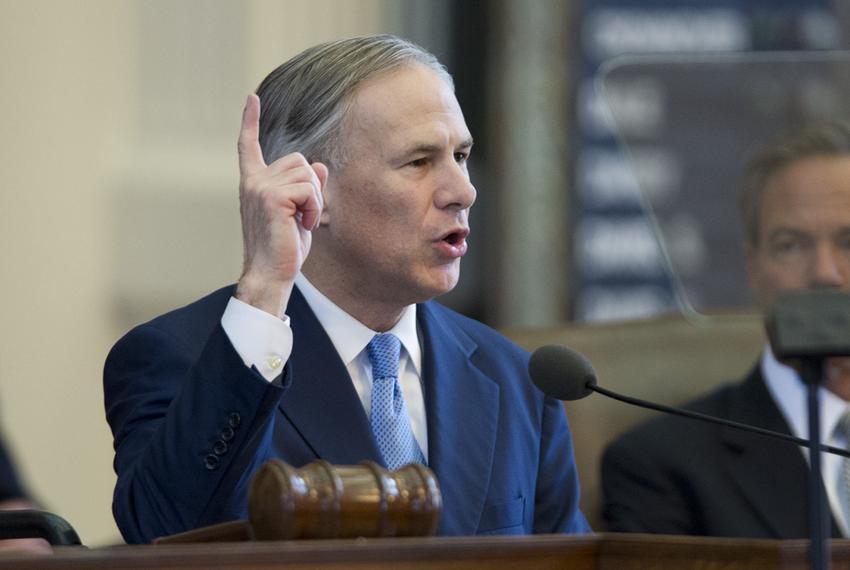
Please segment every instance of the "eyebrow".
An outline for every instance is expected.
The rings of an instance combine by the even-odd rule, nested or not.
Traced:
[[[406,149],[400,154],[403,156],[407,156],[420,153],[430,154],[438,152],[444,148],[443,145],[427,143],[418,143]],[[455,148],[462,149],[468,149],[472,147],[474,143],[472,138],[470,137],[464,140]]]
[[[808,231],[798,229],[790,227],[780,227],[776,228],[768,234],[769,238],[786,234],[797,235],[808,235]]]
[[[780,227],[775,229],[769,234],[766,237],[767,241],[775,239],[788,237],[799,238],[811,238],[813,235],[810,231],[791,227]],[[850,226],[842,226],[829,235],[840,237],[847,237],[850,233]]]
[[[788,239],[811,239],[811,233],[807,231],[788,227],[781,227],[776,228],[765,236],[765,243],[771,243],[777,240]]]

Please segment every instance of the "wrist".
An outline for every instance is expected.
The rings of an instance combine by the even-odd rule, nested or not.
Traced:
[[[280,281],[266,279],[250,274],[244,274],[239,280],[234,296],[241,301],[280,318],[283,316],[294,284],[294,280]]]

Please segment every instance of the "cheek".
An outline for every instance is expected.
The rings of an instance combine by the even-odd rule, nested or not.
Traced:
[[[422,187],[396,177],[375,175],[370,181],[362,177],[351,181],[340,191],[345,193],[338,202],[345,227],[340,233],[347,243],[360,242],[359,247],[373,252],[377,251],[386,257],[410,256],[423,239],[432,233],[428,227],[431,203],[427,194]]]
[[[751,283],[756,291],[774,291],[793,290],[806,288],[808,283],[806,268],[800,263],[781,263],[768,259],[762,259],[750,266]]]
[[[783,289],[790,288],[786,282],[787,280],[782,272],[778,272],[769,264],[757,263],[750,266],[749,271],[749,283],[752,290],[760,307],[767,310],[772,305],[778,293]]]
[[[795,265],[788,265],[784,266],[775,266],[767,273],[765,281],[767,281],[766,286],[779,291],[804,289],[808,287],[808,282],[806,270]]]
[[[427,220],[427,212],[423,212],[420,205],[404,197],[388,196],[385,200],[375,204],[368,215],[371,220],[370,224],[389,239],[394,240],[394,245],[399,247],[408,246],[419,240],[424,231],[424,225]]]

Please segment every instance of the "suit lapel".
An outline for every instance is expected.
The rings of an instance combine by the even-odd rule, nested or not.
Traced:
[[[418,315],[423,337],[423,375],[427,416],[429,451],[429,465],[435,473],[440,485],[444,504],[440,534],[472,534],[476,532],[487,493],[495,448],[499,411],[499,386],[476,367],[472,361],[477,346],[471,338],[457,328],[452,326],[438,313],[439,309],[430,302],[418,307]]]
[[[368,419],[344,363],[340,359],[331,341],[298,290],[294,288],[287,310],[293,332],[293,350],[290,358],[292,379],[292,384],[282,398],[280,408],[283,413],[318,457],[335,464],[352,465],[368,459],[382,464],[380,453],[376,446]]]
[[[771,442],[763,437],[725,427],[722,431],[722,437],[734,458],[728,462],[730,474],[742,494],[777,538],[808,536],[807,513],[807,488],[808,466],[799,447],[791,443]],[[730,404],[729,416],[731,420],[783,433],[790,434],[790,428],[766,387],[757,367],[734,394]],[[835,521],[831,518],[832,536],[838,536]]]
[[[476,532],[487,494],[495,447],[499,413],[499,386],[471,362],[477,346],[465,333],[449,325],[428,302],[417,307],[423,346],[423,376],[429,443],[429,467],[435,472],[443,498],[441,534],[472,534]],[[355,464],[365,459],[383,463],[375,443],[368,419],[348,373],[323,329],[298,290],[294,289],[286,312],[290,316],[294,339],[291,363],[292,384],[282,398],[280,409],[317,456],[335,464]]]

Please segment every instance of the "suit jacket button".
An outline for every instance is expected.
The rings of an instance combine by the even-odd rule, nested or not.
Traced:
[[[219,439],[213,446],[213,453],[217,456],[224,455],[228,451],[228,447],[227,443]]]
[[[222,441],[227,442],[231,441],[234,437],[235,433],[233,429],[229,426],[226,426],[222,431],[220,435]]]
[[[236,428],[240,425],[241,421],[241,417],[239,413],[234,412],[229,415],[228,420],[228,425],[232,428]]]
[[[204,465],[207,470],[216,470],[219,464],[219,460],[218,456],[212,454],[208,454],[204,459]]]

